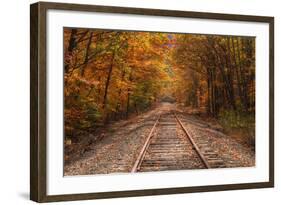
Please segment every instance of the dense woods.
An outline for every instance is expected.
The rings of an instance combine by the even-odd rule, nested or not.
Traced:
[[[152,107],[162,100],[169,98],[184,106],[193,108],[215,118],[227,118],[241,123],[244,121],[253,122],[255,109],[255,39],[248,37],[163,33],[149,32],[134,32],[65,28],[64,33],[64,106],[65,132],[67,137],[74,140],[77,132],[93,130],[110,122],[128,118],[131,115],[136,115]]]
[[[255,52],[254,50],[255,42],[253,38],[226,36],[189,35],[177,35],[177,47],[174,52],[175,66],[179,73],[177,82],[178,82],[176,94],[176,98],[183,102],[187,105],[191,105],[195,107],[205,107],[207,112],[216,117],[222,109],[247,112],[252,112],[255,108]]]
[[[226,130],[230,130],[238,128],[241,131],[245,131],[251,142],[253,144],[255,132],[255,38],[246,37],[226,36],[198,35],[182,35],[176,35],[177,44],[174,49],[173,56],[174,64],[173,68],[177,74],[174,87],[175,89],[174,95],[178,102],[182,103],[186,106],[190,106],[196,108],[202,112],[219,120]]]

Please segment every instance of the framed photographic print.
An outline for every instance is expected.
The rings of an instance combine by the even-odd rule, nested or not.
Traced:
[[[168,194],[273,187],[274,179],[274,18],[270,17],[164,10],[39,2],[31,5],[30,43],[31,81],[31,118],[30,185],[31,199],[38,202],[44,202]]]

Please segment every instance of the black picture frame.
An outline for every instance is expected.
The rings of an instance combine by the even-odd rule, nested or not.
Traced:
[[[77,4],[54,3],[44,2],[38,2],[30,6],[30,99],[30,191],[30,199],[37,202],[51,202],[56,201],[79,200],[107,198],[139,196],[201,192],[245,189],[274,187],[274,17],[256,16],[226,14],[195,12],[133,8],[115,7]],[[202,186],[140,190],[94,193],[61,195],[47,195],[46,189],[47,185],[47,178],[46,141],[47,125],[46,127],[47,105],[46,54],[47,45],[46,42],[46,14],[49,9],[72,11],[99,12],[129,14],[145,15],[178,17],[187,18],[210,19],[268,23],[269,25],[269,84],[269,112],[270,110],[269,119],[269,151],[269,181],[265,182]]]

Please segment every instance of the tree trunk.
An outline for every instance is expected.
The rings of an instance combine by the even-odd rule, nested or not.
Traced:
[[[215,60],[215,63],[218,68],[219,68],[222,78],[225,88],[225,90],[227,94],[227,99],[233,109],[235,109],[235,103],[233,95],[231,91],[231,88],[229,80],[224,70],[225,65],[224,64],[221,56],[213,44],[212,46],[215,53],[215,58],[217,61]]]
[[[245,79],[245,75],[244,73],[242,64],[241,59],[241,54],[239,42],[239,39],[237,39],[237,50],[238,60],[239,70],[241,78],[242,86],[243,90],[242,88],[243,103],[245,111],[248,111],[248,100],[247,91],[247,87]]]
[[[127,97],[127,101],[126,112],[126,118],[128,118],[129,114],[130,100],[130,89],[126,90],[128,91]]]
[[[231,55],[231,51],[229,37],[227,37],[227,51],[225,51],[225,59],[227,67],[227,77],[229,89],[230,98],[232,106],[233,109],[236,110],[235,94],[233,82],[233,68]]]
[[[234,39],[235,38],[231,37],[231,41],[233,52],[234,65],[234,69],[236,74],[237,86],[240,99],[241,105],[242,103],[243,107],[245,107],[243,94],[242,93],[241,79],[240,77],[238,65],[237,60],[236,48],[235,47]]]
[[[134,105],[137,116],[139,114],[136,102],[134,102]]]
[[[129,87],[127,90],[128,95],[127,93],[127,104],[126,113],[126,117],[127,119],[129,115],[130,101],[130,93],[131,91]],[[131,70],[129,78],[129,81],[132,82],[132,70]]]
[[[84,59],[83,66],[81,68],[81,75],[83,78],[85,70],[85,69],[87,65],[89,58],[89,53],[91,42],[92,42],[93,32],[90,32],[90,35],[89,40],[86,47],[85,57]]]
[[[210,78],[209,70],[207,67],[207,110],[206,110],[208,114],[211,114],[211,108],[210,101],[211,103],[210,90],[210,85],[211,87],[210,83],[211,85]]]
[[[104,109],[106,108],[107,100],[108,90],[109,86],[112,73],[114,64],[115,52],[116,51],[114,51],[111,58],[111,62],[110,64],[108,73],[107,78],[105,85],[105,90],[103,99],[102,108]]]
[[[76,39],[77,29],[73,29],[72,28],[70,37],[69,42],[69,44],[67,50],[67,55],[70,57],[72,57],[72,53],[75,47],[76,47],[76,43],[75,41]],[[69,71],[69,62],[66,62],[64,67],[65,73],[68,73]]]
[[[121,100],[122,102],[121,97],[122,89],[120,86],[118,93],[118,99],[115,110],[116,110],[116,113],[119,113],[121,105]],[[126,73],[125,70],[123,70],[121,76],[121,82],[123,82],[124,78]]]

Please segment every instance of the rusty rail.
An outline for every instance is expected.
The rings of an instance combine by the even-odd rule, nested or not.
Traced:
[[[160,115],[159,115],[152,128],[146,140],[144,145],[141,150],[141,151],[138,156],[138,157],[131,171],[132,172],[137,172],[139,169],[142,161],[143,161],[146,151],[149,146],[150,141],[153,135],[155,129],[159,121],[160,117]]]
[[[201,152],[199,148],[192,137],[191,133],[189,133],[189,132],[184,126],[180,120],[175,113],[173,113],[175,117],[185,133],[189,140],[192,144],[195,149],[201,160],[205,166],[205,167],[209,169],[210,167],[211,169],[211,167],[208,162],[205,158],[203,154]]]

